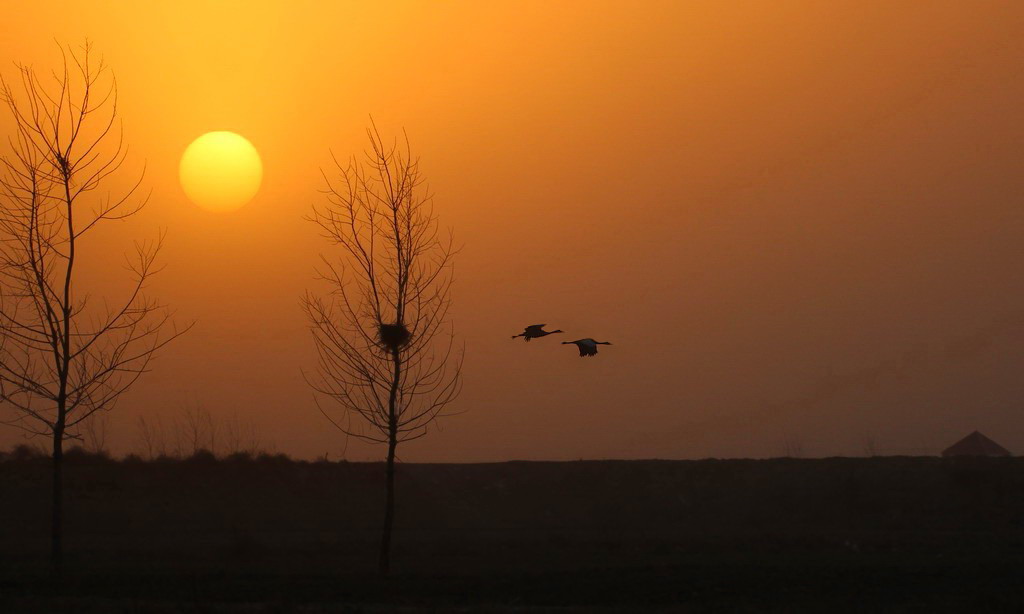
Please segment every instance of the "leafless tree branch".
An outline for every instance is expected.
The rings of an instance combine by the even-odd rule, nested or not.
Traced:
[[[453,274],[454,240],[450,232],[442,233],[416,157],[412,156],[408,138],[387,145],[372,122],[367,131],[370,147],[362,156],[343,162],[334,157],[332,173],[323,172],[325,203],[315,206],[307,219],[317,225],[322,236],[342,253],[338,261],[324,257],[316,276],[329,288],[325,296],[307,292],[300,301],[312,331],[317,353],[317,370],[305,376],[318,398],[317,406],[332,424],[347,435],[371,442],[387,444],[388,498],[380,571],[387,573],[393,493],[395,449],[399,443],[422,437],[460,392],[463,351],[455,346],[449,314]],[[322,405],[320,398],[333,402]]]
[[[93,307],[77,280],[80,239],[103,221],[123,220],[141,211],[149,196],[140,194],[142,174],[120,195],[101,191],[103,184],[123,167],[128,151],[118,117],[117,83],[108,68],[87,43],[79,49],[61,47],[63,62],[51,81],[42,79],[30,66],[17,65],[17,81],[0,80],[0,97],[14,120],[14,134],[8,137],[9,150],[0,160],[0,403],[14,410],[4,421],[28,432],[52,438],[54,465],[54,562],[59,565],[59,472],[63,440],[79,437],[90,416],[113,409],[119,397],[149,369],[155,353],[192,326],[176,327],[167,306],[145,295],[146,286],[160,269],[155,265],[164,239],[162,234],[154,241],[137,243],[127,258],[129,282],[126,294],[111,306]]]

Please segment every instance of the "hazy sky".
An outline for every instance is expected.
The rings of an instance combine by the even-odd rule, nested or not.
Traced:
[[[317,287],[312,268],[328,247],[303,217],[321,197],[319,168],[362,149],[369,114],[386,134],[407,130],[436,198],[436,210],[464,246],[456,265],[454,324],[466,347],[465,391],[439,431],[398,451],[405,461],[740,456],[862,454],[872,446],[881,453],[933,453],[978,428],[1016,453],[1024,453],[1024,172],[1024,79],[1024,6],[1018,2],[516,2],[502,3],[173,2],[157,8],[134,2],[7,3],[0,70],[13,76],[12,60],[49,68],[60,59],[54,39],[73,44],[89,37],[117,74],[129,154],[125,182],[146,163],[152,201],[141,217],[108,231],[87,250],[86,268],[101,285],[123,273],[116,257],[137,237],[168,230],[163,272],[153,291],[198,326],[166,351],[110,417],[115,451],[137,448],[136,420],[142,414],[171,424],[184,408],[201,405],[218,416],[251,420],[278,451],[304,457],[341,454],[346,442],[317,411],[299,370],[314,365],[314,349],[297,302],[304,289]],[[234,130],[251,140],[264,160],[264,186],[248,207],[217,215],[190,204],[177,181],[178,159],[191,140],[211,130]],[[509,336],[537,322],[615,343],[585,361],[554,336],[526,344]],[[348,459],[380,458],[384,450],[350,442]],[[21,435],[4,427],[0,443],[14,443]]]

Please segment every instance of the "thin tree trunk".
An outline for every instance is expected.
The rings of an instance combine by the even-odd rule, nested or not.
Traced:
[[[389,445],[386,467],[386,496],[384,524],[379,561],[379,572],[383,575],[388,575],[390,571],[390,554],[392,531],[394,515],[394,464],[396,443],[392,441]]]
[[[392,383],[389,398],[389,430],[388,453],[386,463],[386,494],[384,523],[379,558],[379,574],[386,576],[390,571],[390,554],[393,522],[394,518],[394,473],[395,453],[397,445],[397,414],[396,410],[397,394],[400,382],[402,364],[400,354],[397,348],[392,350],[392,358],[394,366]]]
[[[59,426],[53,432],[52,471],[51,550],[51,570],[55,580],[60,580],[63,570],[63,542],[62,538],[63,510],[62,470],[63,462],[63,426]]]
[[[51,557],[54,576],[60,581],[63,571],[63,445],[67,414],[67,392],[71,358],[70,349],[71,327],[71,290],[75,260],[76,235],[73,219],[73,202],[70,192],[71,180],[66,160],[60,157],[67,210],[68,256],[64,279],[62,311],[63,327],[60,331],[60,353],[56,355],[58,368],[59,390],[57,402],[57,418],[54,430],[53,455],[53,491],[52,496]]]

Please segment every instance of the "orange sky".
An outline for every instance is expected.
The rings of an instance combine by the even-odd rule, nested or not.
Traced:
[[[131,237],[168,230],[165,271],[153,290],[198,326],[169,349],[110,417],[115,451],[135,449],[139,414],[170,420],[185,407],[201,405],[217,415],[250,418],[279,451],[303,457],[341,454],[345,442],[318,413],[299,370],[313,366],[313,347],[297,302],[325,245],[303,216],[319,197],[319,167],[363,148],[368,114],[389,134],[406,127],[435,194],[437,211],[465,246],[456,264],[455,327],[466,345],[465,392],[441,430],[398,451],[403,461],[430,461],[778,455],[797,446],[808,456],[864,453],[870,440],[881,453],[933,453],[977,427],[1016,453],[1024,453],[1024,283],[1022,187],[1024,7],[1014,2],[621,2],[519,2],[454,3],[178,2],[155,8],[142,3],[72,2],[6,7],[0,58],[48,68],[60,58],[53,40],[76,44],[88,36],[118,75],[131,170],[146,166],[153,199],[141,217],[107,231],[93,247],[92,278],[102,285],[122,272],[103,263],[130,246]],[[177,181],[177,163],[188,142],[211,130],[234,130],[251,140],[264,159],[264,184],[254,201],[234,214],[211,214],[189,203]],[[550,338],[526,344],[508,337],[535,322],[616,343],[587,361]],[[350,442],[349,459],[379,458],[384,451]],[[2,429],[0,444],[20,441],[17,431]]]

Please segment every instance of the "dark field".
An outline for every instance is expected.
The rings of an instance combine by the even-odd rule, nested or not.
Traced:
[[[705,611],[1022,611],[1024,601],[1024,460],[909,458],[767,460],[519,462],[457,465],[399,465],[393,578],[385,582],[373,575],[382,502],[382,464],[295,462],[279,457],[217,461],[203,456],[184,461],[116,462],[79,455],[67,461],[66,543],[68,576],[58,596],[47,579],[49,503],[47,459],[0,459],[0,611],[278,612],[548,609],[552,611],[632,610]]]

